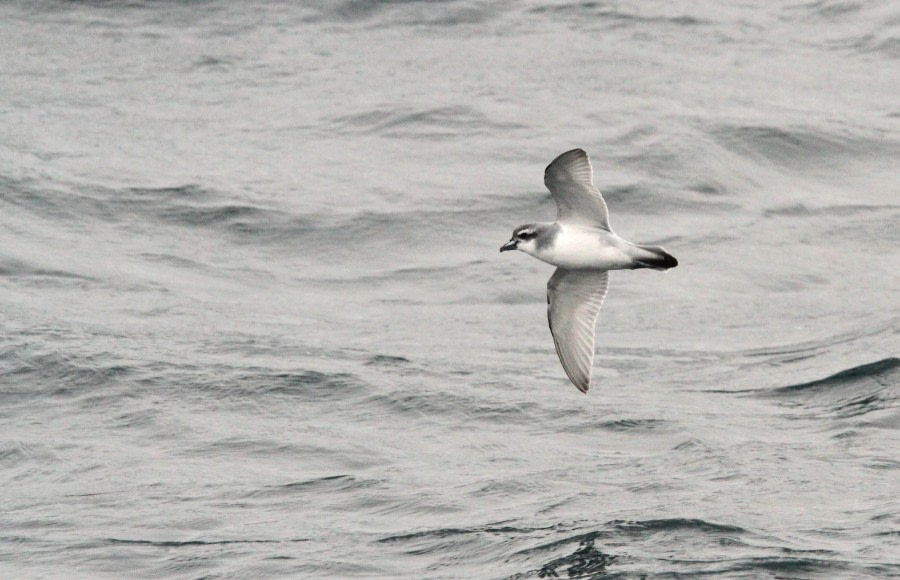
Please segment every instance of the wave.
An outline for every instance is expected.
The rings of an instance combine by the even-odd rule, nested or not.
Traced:
[[[0,277],[19,277],[42,278],[57,278],[69,280],[92,282],[97,282],[96,278],[64,270],[47,268],[15,258],[6,258],[0,255]]]
[[[368,111],[335,117],[327,121],[328,131],[344,134],[377,134],[390,137],[438,140],[450,137],[482,135],[517,129],[526,129],[526,125],[518,123],[505,123],[492,120],[482,113],[468,106],[447,106],[421,109],[391,107],[375,108]]]
[[[671,430],[675,427],[673,423],[669,421],[660,419],[638,419],[616,419],[597,421],[591,421],[570,426],[563,429],[564,431],[577,433],[584,432],[586,433],[599,431],[605,431],[640,434],[650,432],[654,432]]]
[[[896,385],[898,381],[892,380],[900,371],[897,370],[900,365],[900,358],[889,358],[847,369],[819,380],[783,387],[775,390],[774,393],[780,395],[787,395],[802,392],[829,390],[835,388],[843,388],[861,382],[875,382],[881,386]]]
[[[25,342],[15,345],[11,345],[0,350],[0,362],[4,362],[0,377],[0,381],[7,386],[0,394],[5,401],[42,397],[47,395],[54,396],[89,395],[98,388],[118,383],[134,374],[136,370],[133,366],[107,362],[104,354],[81,356],[57,351],[35,352],[33,345]]]
[[[519,425],[533,423],[540,421],[560,421],[570,416],[566,410],[548,411],[536,403],[528,402],[511,403],[500,401],[487,401],[479,396],[443,391],[425,391],[400,388],[386,392],[374,394],[361,402],[361,408],[371,412],[375,409],[381,409],[385,416],[403,416],[415,419],[426,417],[455,417],[462,421],[481,422],[487,425]]]
[[[691,185],[687,188],[703,196],[699,199],[693,199],[677,192],[662,191],[650,184],[637,183],[614,187],[605,187],[602,193],[608,204],[617,212],[633,213],[644,215],[669,215],[674,213],[689,214],[703,213],[712,214],[725,214],[739,210],[740,204],[726,199],[727,188],[720,184],[714,184],[708,181]]]
[[[895,27],[898,21],[897,13],[890,3],[866,2],[855,0],[819,0],[812,2],[795,5],[789,11],[806,29],[820,24],[822,32],[812,44],[828,50],[866,55],[874,55],[892,59],[900,58],[900,41],[895,34]]]
[[[804,167],[811,165],[829,165],[839,158],[853,158],[866,159],[873,156],[894,157],[898,152],[897,142],[856,135],[849,131],[838,132],[799,126],[779,126],[759,124],[720,124],[710,128],[709,133],[722,146],[731,151],[780,166]]]
[[[379,354],[371,357],[364,363],[367,366],[373,366],[393,368],[404,367],[412,362],[408,359],[400,356],[384,355]]]
[[[516,552],[517,555],[538,553],[555,550],[560,547],[576,543],[580,544],[588,540],[604,539],[608,540],[625,536],[633,537],[638,536],[650,536],[660,533],[678,532],[685,533],[695,533],[703,535],[714,536],[742,534],[749,533],[744,529],[738,526],[710,522],[696,518],[670,518],[666,519],[632,520],[614,520],[607,523],[602,529],[558,539]]]
[[[696,532],[707,535],[714,534],[743,534],[747,531],[738,526],[716,523],[694,518],[670,518],[668,519],[658,519],[635,521],[618,520],[611,522],[612,527],[619,532],[631,535],[635,534],[639,535],[654,534],[663,532],[678,531]]]
[[[762,212],[765,217],[778,217],[782,216],[791,217],[834,217],[843,218],[863,214],[868,219],[870,214],[886,211],[900,210],[900,205],[876,205],[842,204],[819,207],[812,207],[806,204],[798,203],[766,209]]]
[[[694,27],[711,24],[710,20],[686,14],[674,15],[663,15],[643,14],[633,11],[628,11],[608,2],[580,1],[538,7],[531,9],[530,13],[539,14],[549,14],[567,16],[574,18],[580,23],[590,23],[597,25],[609,27],[630,26],[643,26],[655,24],[660,24],[681,27]]]
[[[284,212],[226,199],[224,193],[192,184],[155,188],[134,187],[119,189],[96,187],[73,187],[69,190],[45,188],[25,182],[16,182],[0,189],[0,203],[8,204],[42,218],[63,221],[69,226],[92,219],[112,224],[131,221],[136,217],[159,223],[193,227],[233,227],[238,230],[242,224],[286,221],[287,217]],[[297,222],[295,215],[291,220]]]
[[[689,544],[700,550],[704,542],[719,549],[722,545],[741,544],[738,537],[750,533],[741,527],[716,523],[694,518],[671,518],[629,521],[614,520],[599,529],[551,540],[512,554],[510,560],[524,559],[528,561],[545,558],[548,552],[564,551],[563,555],[554,557],[535,568],[509,576],[506,580],[548,577],[599,578],[617,574],[614,565],[628,562],[630,570],[637,572],[636,565],[650,567],[641,573],[660,573],[659,563],[647,558],[636,558],[645,561],[639,565],[623,546],[635,546],[640,542],[646,551],[646,543],[652,543],[657,535],[664,537],[666,542],[676,541],[682,544]],[[671,562],[665,572],[685,572],[696,571],[697,566],[686,566],[680,562]],[[607,546],[617,546],[615,550],[596,545],[601,542]],[[561,529],[561,525],[549,529]],[[701,561],[692,564],[708,564]]]
[[[579,546],[574,552],[551,560],[538,569],[512,575],[506,580],[519,580],[530,577],[547,578],[557,578],[563,572],[567,578],[597,578],[608,577],[607,570],[609,566],[618,562],[621,557],[603,552],[595,548],[595,538],[587,537],[580,541]]]
[[[249,236],[264,239],[279,231],[303,231],[312,228],[313,219],[278,209],[229,200],[224,193],[194,185],[184,185],[164,188],[133,188],[102,192],[102,205],[111,218],[130,215],[165,224],[192,228],[201,227],[216,229],[241,237]]]
[[[358,376],[350,373],[327,373],[311,370],[292,372],[275,372],[260,370],[232,368],[222,368],[218,372],[208,373],[203,377],[194,381],[192,387],[202,390],[213,390],[222,398],[253,399],[280,397],[287,397],[294,401],[301,401],[321,403],[361,396],[368,392],[369,384]]]
[[[306,5],[312,5],[314,12],[304,19],[308,23],[329,22],[351,23],[362,22],[374,28],[397,26],[434,26],[445,27],[486,22],[498,15],[502,7],[490,2],[482,3],[471,3],[447,1],[419,0],[392,0],[384,1],[362,0],[347,0],[339,1],[320,0]]]
[[[294,249],[300,241],[304,248],[328,247],[332,251],[340,247],[356,250],[362,238],[372,243],[412,243],[411,237],[423,240],[439,234],[453,234],[462,225],[478,227],[494,221],[493,215],[507,211],[505,207],[490,208],[472,207],[450,211],[444,208],[391,212],[360,211],[299,213],[275,207],[230,199],[229,193],[193,184],[156,188],[123,188],[79,187],[72,191],[53,190],[16,182],[12,187],[0,187],[0,209],[5,203],[36,217],[63,223],[68,228],[97,223],[131,226],[142,222],[150,226],[164,226],[215,231],[237,242],[269,244],[289,241]],[[39,269],[8,258],[0,267],[5,273],[33,272]]]
[[[867,570],[871,571],[878,570],[877,566],[859,568],[851,565],[847,561],[823,559],[808,557],[771,556],[767,557],[753,557],[743,558],[736,562],[727,562],[715,567],[711,572],[724,574],[739,573],[752,574],[751,578],[772,574],[775,578],[788,577],[841,577],[842,573],[847,573],[855,568],[854,572]]]
[[[522,527],[502,525],[503,521],[493,524],[464,528],[452,527],[431,529],[403,534],[392,535],[381,538],[376,541],[379,543],[385,543],[406,542],[419,540],[425,538],[432,538],[439,539],[452,536],[474,534],[518,534],[555,529],[556,526],[540,527]]]
[[[285,544],[312,541],[307,538],[283,539],[273,540],[251,539],[217,540],[186,540],[182,541],[166,540],[143,540],[129,539],[109,538],[104,541],[111,545],[142,545],[163,548],[197,547],[238,544]]]
[[[860,416],[876,411],[900,407],[900,358],[888,358],[879,361],[850,368],[819,380],[791,385],[766,391],[761,395],[777,399],[782,405],[801,408],[818,413],[824,412],[839,418],[847,418]]]
[[[838,553],[827,549],[796,549],[782,544],[770,536],[762,537],[742,527],[694,518],[670,518],[630,521],[613,521],[596,530],[550,541],[507,556],[507,562],[523,559],[541,561],[551,552],[564,552],[531,569],[508,576],[506,580],[555,577],[585,578],[632,577],[737,575],[751,577],[762,575],[793,575],[833,577],[848,573],[865,575],[895,569],[890,565],[852,563],[840,558]],[[676,545],[681,556],[677,558],[652,556],[659,551],[669,552]],[[543,529],[561,531],[562,525]],[[625,564],[627,570],[617,570]]]
[[[362,479],[346,474],[321,477],[288,483],[283,485],[271,486],[248,493],[245,497],[271,497],[288,496],[311,493],[346,493],[369,489],[380,485],[382,481],[371,479]]]

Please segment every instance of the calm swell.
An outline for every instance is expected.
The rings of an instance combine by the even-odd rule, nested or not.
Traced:
[[[898,128],[896,6],[886,2],[822,2],[745,6],[677,6],[667,3],[540,2],[456,2],[84,2],[8,3],[0,7],[0,54],[4,54],[0,140],[0,462],[3,492],[0,575],[11,578],[652,578],[859,578],[900,576],[900,436]],[[584,397],[565,379],[546,326],[546,264],[497,251],[517,224],[552,218],[556,209],[540,178],[548,161],[573,146],[588,150],[616,232],[636,242],[665,245],[681,264],[669,273],[614,272],[598,327],[593,389]]]

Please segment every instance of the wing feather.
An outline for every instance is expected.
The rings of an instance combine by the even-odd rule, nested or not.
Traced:
[[[560,155],[546,167],[544,181],[556,202],[558,211],[557,222],[600,227],[610,232],[608,212],[606,204],[600,192],[593,184],[592,179],[593,173],[588,154],[582,149],[574,149]]]
[[[595,324],[608,289],[608,271],[570,270],[558,268],[551,277],[548,283],[548,319],[555,346],[562,365],[568,377],[579,390],[586,393],[590,387],[595,341]]]

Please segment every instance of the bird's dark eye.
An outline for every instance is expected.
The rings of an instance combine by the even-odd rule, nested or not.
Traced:
[[[518,234],[518,237],[523,240],[528,240],[532,239],[536,237],[536,232],[530,231],[523,231]]]

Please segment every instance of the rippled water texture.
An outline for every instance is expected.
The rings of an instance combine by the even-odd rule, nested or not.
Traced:
[[[373,2],[167,2],[6,2],[0,8],[0,576],[4,578],[706,578],[859,578],[900,576],[900,187],[898,3],[841,1],[679,5],[667,2]],[[553,268],[521,254],[497,252],[514,227],[555,215],[541,175],[552,157],[576,146],[589,151],[617,233],[634,242],[664,245],[681,263],[671,272],[614,272],[598,328],[593,388],[583,396],[565,379],[546,325],[545,284]]]

